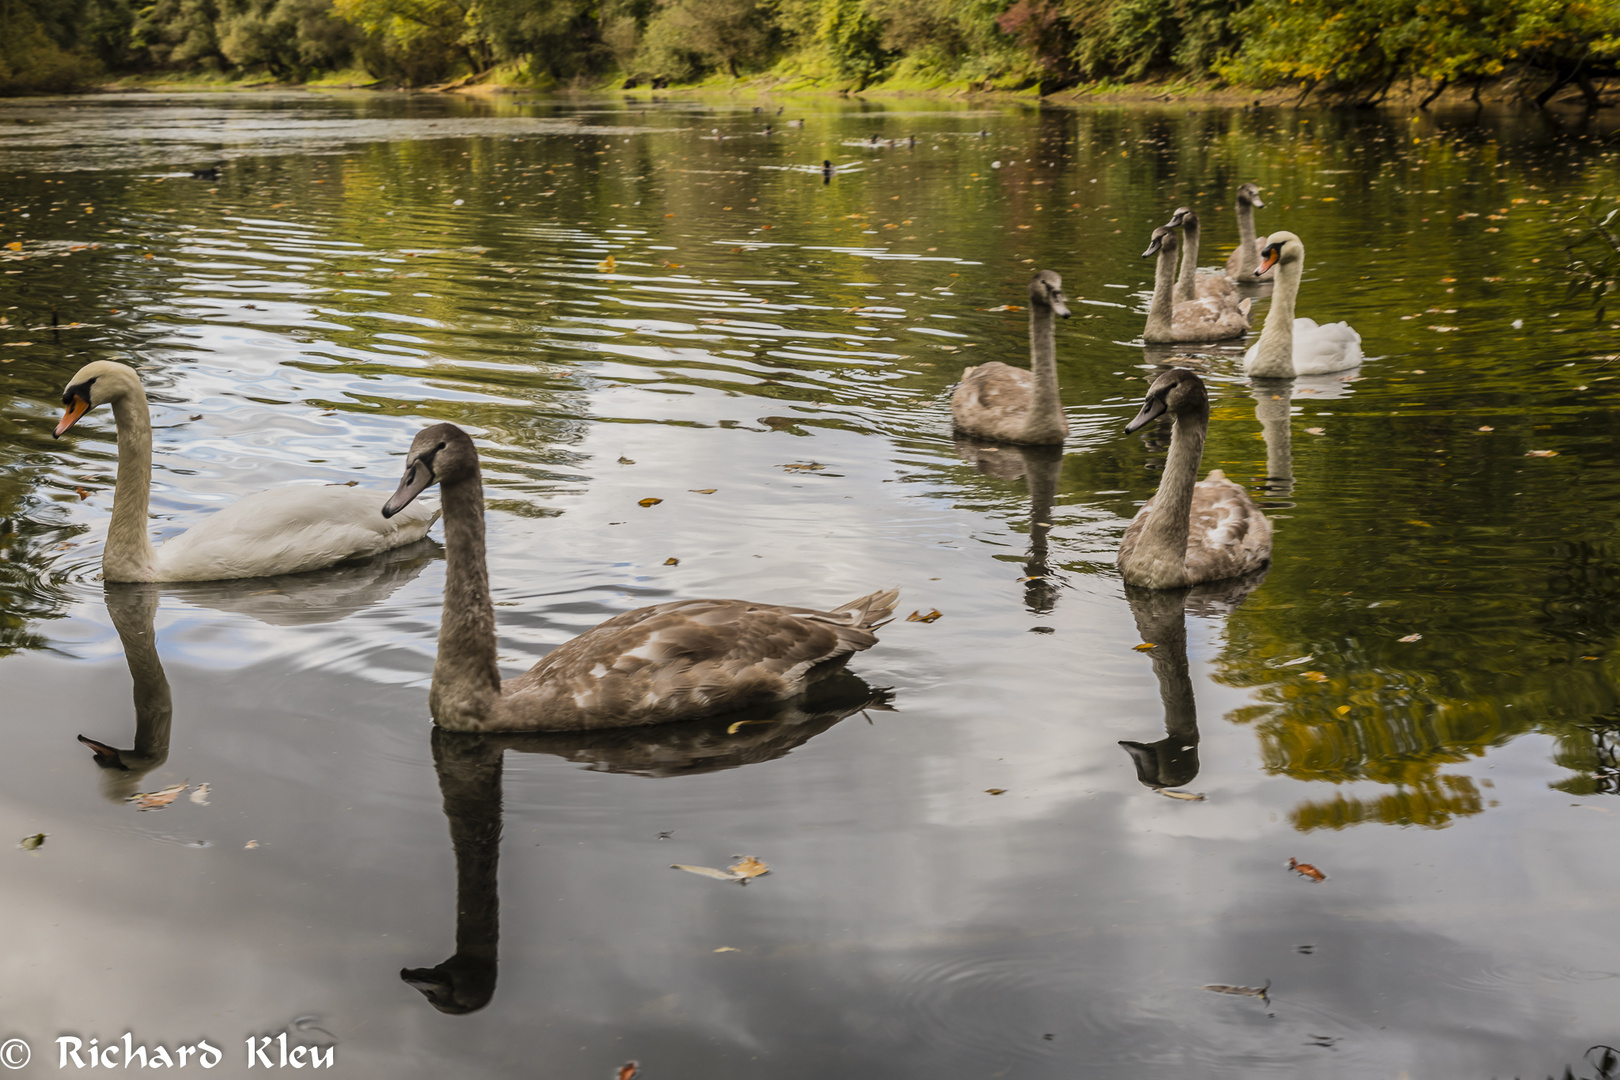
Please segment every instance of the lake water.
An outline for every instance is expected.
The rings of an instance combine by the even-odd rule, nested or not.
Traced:
[[[1563,293],[1564,221],[1584,199],[1620,193],[1614,135],[1570,116],[973,105],[953,101],[144,94],[0,103],[0,316],[0,840],[47,839],[3,857],[0,1036],[32,1045],[24,1075],[57,1075],[58,1037],[222,1049],[217,1075],[249,1075],[248,1037],[333,1049],[335,1073],[359,1078],[608,1077],[633,1058],[646,1078],[1480,1077],[1596,1075],[1587,1048],[1620,1041],[1620,588],[1617,333]],[[415,430],[448,419],[475,433],[483,456],[502,663],[508,676],[607,615],[671,597],[727,596],[825,606],[898,585],[901,616],[853,664],[837,700],[751,725],[700,723],[626,736],[481,739],[434,734],[426,706],[445,564],[435,539],[374,562],[296,578],[153,588],[104,586],[98,576],[115,460],[107,409],[51,440],[67,376],[98,357],[135,363],[152,395],[157,445],[152,530],[166,537],[241,494],[283,482],[350,482],[391,492]],[[1147,235],[1183,202],[1203,210],[1207,266],[1235,243],[1231,193],[1249,179],[1264,189],[1258,229],[1296,231],[1309,249],[1299,313],[1356,326],[1370,360],[1352,377],[1251,386],[1233,348],[1184,351],[1210,384],[1214,417],[1204,462],[1249,485],[1276,522],[1274,565],[1257,591],[1194,603],[1126,592],[1111,562],[1120,534],[1156,484],[1167,432],[1123,433],[1165,351],[1143,351]],[[1039,267],[1061,272],[1075,317],[1059,325],[1060,374],[1073,432],[1063,453],[975,467],[952,442],[947,397],[964,364],[1026,358],[1025,283]],[[743,888],[669,868],[728,865],[738,853],[772,870]],[[145,812],[126,797],[185,783],[186,795]],[[124,750],[124,769],[100,768],[79,734]]]

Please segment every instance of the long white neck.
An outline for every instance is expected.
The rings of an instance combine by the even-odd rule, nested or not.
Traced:
[[[1174,297],[1177,302],[1191,301],[1196,298],[1196,281],[1200,239],[1200,226],[1194,217],[1182,225],[1183,241],[1183,248],[1179,271],[1174,290]]]
[[[1155,286],[1144,333],[1145,339],[1150,342],[1169,340],[1174,302],[1172,294],[1173,286],[1173,267],[1171,259],[1173,253],[1161,248],[1157,256]]]
[[[1026,422],[1025,439],[1031,442],[1060,440],[1067,435],[1068,425],[1062,410],[1056,366],[1055,317],[1051,306],[1031,299],[1029,325],[1033,386],[1031,403]]]
[[[1276,282],[1270,307],[1260,339],[1255,348],[1255,362],[1246,366],[1247,373],[1256,378],[1292,378],[1296,374],[1293,361],[1293,328],[1298,291],[1302,274],[1303,258],[1279,263],[1274,270]]]
[[[109,581],[138,582],[155,580],[156,551],[150,540],[147,523],[151,484],[152,440],[148,401],[138,381],[132,380],[132,388],[111,402],[116,425],[118,457],[114,501],[103,558],[103,577]]]
[[[1136,546],[1135,558],[1163,566],[1180,566],[1183,574],[1181,580],[1160,582],[1156,587],[1175,587],[1187,584],[1184,576],[1192,500],[1207,429],[1207,418],[1197,415],[1177,415],[1174,422],[1171,445],[1159,490],[1154,498],[1154,509]]]
[[[469,478],[441,486],[446,555],[446,580],[437,655],[430,698],[430,711],[440,725],[454,731],[487,731],[499,709],[501,686],[497,663],[495,623],[486,562],[484,511],[481,477],[476,468]]]
[[[1256,233],[1254,223],[1254,206],[1245,200],[1238,200],[1237,213],[1239,235],[1240,269],[1240,280],[1249,280],[1258,266],[1259,258],[1256,246]]]

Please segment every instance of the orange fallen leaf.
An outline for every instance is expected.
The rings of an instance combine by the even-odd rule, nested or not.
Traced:
[[[726,870],[686,864],[671,864],[671,868],[719,880],[734,881],[740,884],[745,884],[754,878],[770,873],[769,866],[755,856],[733,856],[739,860]]]
[[[1325,682],[1329,681],[1325,673],[1318,671],[1306,671],[1301,674],[1309,680],[1317,682]]]
[[[648,497],[638,501],[638,505],[645,507],[650,507],[659,504],[663,501],[661,498]]]
[[[187,789],[189,782],[183,782],[154,792],[144,793],[137,793],[128,797],[127,801],[134,802],[140,811],[153,810],[159,810],[168,806],[172,803]]]
[[[616,262],[614,256],[610,254],[604,260],[597,264],[598,269],[607,273],[613,273],[616,269]]]
[[[664,561],[663,565],[670,566],[678,565],[680,560],[676,557],[670,557]]]
[[[1478,430],[1482,432],[1490,432],[1494,431],[1494,427],[1488,425],[1479,427]]]
[[[6,249],[14,251],[21,251],[23,246],[22,242],[11,242],[6,245]]]
[[[89,491],[82,487],[77,487],[75,490],[81,501],[87,499],[90,493]]]
[[[929,613],[925,615],[916,610],[907,616],[906,622],[915,622],[932,623],[942,617],[942,612],[937,609],[933,609]]]
[[[1557,456],[1558,451],[1550,450],[1532,450],[1526,452],[1525,456],[1532,457],[1548,457]]]
[[[992,788],[990,789],[985,789],[985,793],[990,794],[994,796],[1006,793],[1006,789],[996,788]]]
[[[637,1074],[639,1070],[639,1066],[636,1061],[632,1060],[620,1066],[616,1071],[615,1080],[632,1080]]]
[[[1420,633],[1413,633],[1398,639],[1399,642],[1405,643],[1409,643],[1421,640],[1423,635]]]
[[[1302,876],[1319,883],[1326,880],[1327,875],[1313,865],[1299,862],[1291,856],[1286,867],[1296,872]]]

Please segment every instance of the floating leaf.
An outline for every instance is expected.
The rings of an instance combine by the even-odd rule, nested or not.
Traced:
[[[995,796],[1006,793],[1007,789],[995,788],[985,789],[985,793]]]
[[[678,565],[680,561],[678,557],[669,557],[664,561],[663,565],[670,566]]]
[[[26,850],[30,851],[35,850],[42,846],[46,839],[47,834],[40,832],[24,838],[20,842],[19,846]]]
[[[633,465],[637,463],[634,460],[622,455],[618,459],[618,463],[622,465]]]
[[[1350,706],[1346,705],[1341,705],[1334,710],[1337,715],[1342,716],[1348,715],[1351,710]]]
[[[1132,647],[1134,651],[1145,652],[1157,648],[1156,643],[1150,643],[1144,642]]]
[[[128,797],[127,801],[134,802],[140,811],[153,810],[159,810],[168,806],[182,793],[186,790],[189,782],[184,782],[149,793],[137,793]]]
[[[1269,979],[1264,986],[1258,988],[1220,984],[1211,984],[1203,986],[1202,990],[1229,995],[1255,997],[1270,1004],[1268,995],[1270,984]]]
[[[638,505],[645,507],[649,507],[660,504],[663,500],[661,498],[649,497],[638,500]]]
[[[1399,642],[1404,643],[1411,643],[1422,639],[1423,635],[1420,633],[1413,633],[1398,639]]]
[[[1301,863],[1292,857],[1288,860],[1287,868],[1294,871],[1302,876],[1319,883],[1326,880],[1326,874],[1311,864]]]
[[[1477,429],[1482,432],[1491,432],[1495,430],[1494,427],[1486,425],[1487,426],[1481,426]]]
[[[616,269],[616,262],[614,256],[610,254],[604,260],[597,264],[597,268],[602,271],[608,273],[613,273]]]
[[[6,245],[6,249],[14,251],[22,251],[23,245],[21,242],[14,241]]]
[[[82,487],[74,488],[81,501],[87,499],[90,493],[89,491]]]
[[[1169,798],[1185,801],[1205,801],[1206,797],[1203,793],[1195,793],[1164,788],[1154,788],[1152,790],[1156,793]]]
[[[1005,304],[999,306],[993,307],[985,310],[992,312],[1017,312],[1025,309],[1019,305]]]
[[[631,1060],[620,1066],[616,1071],[615,1076],[615,1080],[632,1080],[639,1073],[639,1065],[635,1060]]]
[[[718,488],[708,488],[706,489],[688,489],[691,493],[708,494],[712,494],[717,492]]]
[[[740,952],[739,948],[727,946],[723,946],[713,950],[714,953],[735,952]]]
[[[933,609],[929,613],[925,615],[916,610],[907,616],[906,622],[916,622],[931,623],[942,617],[942,612],[937,609]]]
[[[684,864],[671,864],[671,868],[723,881],[733,881],[743,884],[752,879],[769,873],[769,866],[752,856],[733,856],[740,860],[727,870]]]
[[[244,844],[244,850],[249,850],[258,848],[260,846],[258,840],[250,840]]]
[[[1319,436],[1325,434],[1325,430],[1319,426],[1305,429],[1306,433]]]
[[[741,878],[749,879],[767,874],[771,871],[767,864],[753,856],[745,856],[739,855],[734,857],[740,860],[729,868],[731,872]]]
[[[819,471],[824,470],[827,466],[821,463],[815,462],[807,463],[792,463],[779,466],[787,471]]]
[[[205,806],[210,805],[208,798],[211,786],[207,783],[201,783],[188,797],[192,803]]]
[[[189,416],[189,421],[195,421],[203,419],[204,414],[194,414]]]
[[[1312,681],[1325,683],[1329,680],[1325,673],[1318,671],[1306,671],[1301,674],[1306,678]]]
[[[1558,451],[1552,450],[1532,450],[1526,452],[1525,456],[1530,457],[1548,457],[1557,456]]]

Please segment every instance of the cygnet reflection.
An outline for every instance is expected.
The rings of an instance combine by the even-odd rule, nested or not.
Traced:
[[[854,675],[842,671],[816,684],[811,693],[796,700],[700,720],[610,731],[471,734],[433,728],[431,743],[457,866],[456,953],[435,967],[402,969],[400,979],[420,991],[439,1012],[464,1015],[482,1008],[493,999],[497,979],[499,924],[498,863],[503,820],[502,789],[504,751],[551,754],[594,770],[659,778],[725,770],[778,758],[856,712],[888,709],[889,691],[875,689]]]
[[[1052,526],[1051,516],[1063,460],[1063,446],[1007,445],[958,436],[955,441],[958,456],[986,476],[1009,481],[1025,478],[1028,486],[1030,506],[1029,547],[1024,567],[1025,605],[1032,614],[1048,614],[1055,608],[1061,585],[1053,575],[1049,559],[1049,536]]]

